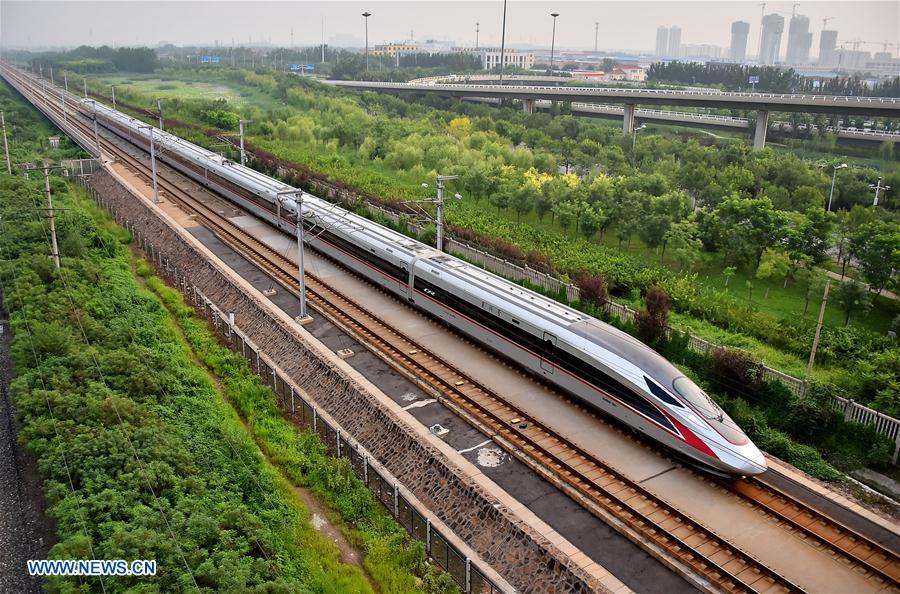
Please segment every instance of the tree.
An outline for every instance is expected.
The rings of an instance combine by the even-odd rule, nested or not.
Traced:
[[[785,252],[771,249],[766,249],[761,259],[759,267],[757,268],[756,277],[760,279],[766,279],[778,277],[784,277],[786,287],[788,273],[791,266],[791,259]]]
[[[745,199],[732,195],[720,204],[715,210],[713,214],[720,242],[727,261],[748,263],[756,270],[765,249],[772,246],[783,237],[785,223],[783,213],[775,211],[771,202],[767,197],[750,199]]]
[[[605,279],[600,275],[593,275],[585,272],[579,275],[576,280],[576,285],[579,287],[580,299],[583,303],[587,303],[597,308],[601,308],[605,304],[608,299],[608,288]]]
[[[827,249],[829,248],[834,227],[835,215],[820,208],[811,208],[803,215],[788,212],[786,216],[791,223],[786,230],[787,250],[793,260],[799,260],[804,256],[815,264],[819,264],[825,261],[827,257]]]
[[[448,125],[448,130],[451,135],[457,138],[462,138],[469,135],[472,130],[472,122],[470,118],[464,116],[453,118]]]
[[[526,214],[534,208],[540,193],[533,185],[526,183],[521,186],[511,193],[509,205],[516,213],[516,221],[520,221],[521,215]]]
[[[606,219],[605,215],[599,206],[587,204],[584,206],[583,213],[581,217],[581,224],[580,229],[585,238],[591,239],[603,225]]]
[[[850,253],[859,261],[859,267],[870,287],[879,294],[892,279],[892,269],[900,268],[900,225],[883,222],[874,222],[863,225],[851,236]]]
[[[808,313],[809,306],[812,299],[822,294],[827,278],[826,274],[817,269],[811,268],[804,268],[798,271],[797,278],[798,282],[805,283],[803,316]]]
[[[567,201],[564,201],[554,204],[552,212],[565,233],[578,216],[578,209],[577,204]]]
[[[637,338],[651,346],[658,346],[659,342],[665,339],[671,305],[669,297],[665,290],[660,287],[655,286],[648,289],[645,298],[645,310],[637,313],[635,321]]]
[[[871,308],[872,302],[869,294],[861,284],[851,280],[840,283],[835,292],[835,300],[841,310],[845,315],[845,326],[849,324],[850,318],[852,314],[866,312]]]
[[[508,208],[510,203],[510,199],[514,192],[513,188],[509,182],[504,182],[492,192],[489,198],[491,205],[497,208],[498,216],[502,210]]]
[[[702,247],[702,243],[699,237],[699,230],[695,221],[691,219],[684,219],[670,226],[665,236],[665,240],[670,252],[679,264],[679,272],[686,267],[690,270],[694,263],[699,260]]]
[[[728,266],[723,270],[722,274],[725,279],[724,287],[726,288],[726,291],[731,278],[735,275],[737,269],[733,266]]]

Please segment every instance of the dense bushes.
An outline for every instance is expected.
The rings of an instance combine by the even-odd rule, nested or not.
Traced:
[[[57,524],[59,541],[51,550],[51,558],[157,559],[159,571],[154,578],[104,577],[105,591],[270,591],[371,592],[368,579],[360,570],[340,563],[337,548],[316,532],[282,477],[262,458],[233,411],[220,397],[209,377],[192,363],[158,300],[135,284],[121,236],[89,222],[72,199],[61,193],[55,197],[59,207],[58,230],[62,234],[78,228],[80,248],[64,253],[61,274],[48,267],[46,232],[38,217],[22,216],[41,195],[37,182],[0,175],[0,202],[3,218],[0,240],[0,279],[13,333],[12,352],[18,374],[11,391],[21,418],[21,437],[38,458],[47,494],[49,509]],[[102,587],[98,581],[59,577],[48,580],[49,591],[95,591]],[[14,225],[8,222],[13,212],[20,216]],[[393,540],[385,545],[402,551]]]

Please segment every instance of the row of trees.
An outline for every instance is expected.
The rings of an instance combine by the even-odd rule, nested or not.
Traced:
[[[759,76],[759,82],[754,85],[757,91],[779,93],[811,93],[837,95],[862,95],[884,97],[893,97],[900,96],[900,76],[870,85],[869,81],[857,75],[822,79],[810,79],[800,76],[794,69],[771,66],[752,66],[740,64],[727,64],[684,62],[673,61],[653,63],[648,70],[648,80],[653,81],[679,83],[687,85],[719,86],[727,90],[745,90],[750,88],[749,76]]]
[[[156,51],[150,48],[136,47],[111,48],[107,46],[97,47],[81,46],[72,50],[64,52],[53,52],[35,55],[27,52],[13,56],[16,60],[27,61],[34,71],[51,66],[59,71],[63,69],[85,74],[90,73],[126,72],[135,73],[147,73],[155,71],[159,64]]]

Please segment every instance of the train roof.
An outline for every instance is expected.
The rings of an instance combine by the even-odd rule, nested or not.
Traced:
[[[454,274],[475,286],[489,291],[511,300],[517,306],[531,310],[533,314],[548,318],[560,325],[564,326],[590,319],[586,315],[545,296],[507,280],[503,278],[448,254],[437,253],[425,259],[431,262],[435,262],[446,268],[450,269]]]
[[[668,390],[672,390],[674,379],[685,375],[666,359],[647,345],[628,334],[610,325],[591,318],[585,318],[584,320],[569,326],[568,330],[574,334],[588,340],[590,344],[595,344],[640,368],[646,375],[659,383]]]

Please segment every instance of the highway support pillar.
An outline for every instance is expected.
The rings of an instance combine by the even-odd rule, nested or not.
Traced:
[[[629,136],[633,134],[634,130],[634,122],[635,104],[626,102],[624,105],[623,124],[623,135]]]
[[[765,146],[769,111],[761,110],[757,112],[753,146],[754,149],[763,149]]]
[[[535,100],[533,99],[522,99],[522,104],[523,112],[527,114],[534,114]]]

